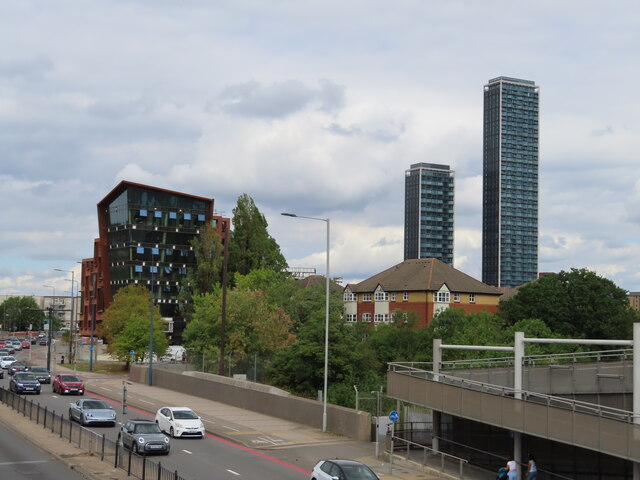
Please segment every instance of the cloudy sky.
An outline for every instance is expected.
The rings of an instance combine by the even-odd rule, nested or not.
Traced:
[[[68,275],[53,270],[78,268],[77,261],[92,256],[92,243],[97,234],[96,203],[123,179],[213,198],[218,213],[230,216],[240,194],[249,193],[268,220],[270,234],[277,240],[291,266],[314,267],[324,274],[325,223],[280,216],[284,211],[331,219],[331,274],[347,281],[361,280],[403,260],[404,170],[417,161],[448,164],[456,171],[455,267],[480,279],[483,85],[500,74],[534,80],[541,88],[540,227],[539,271],[589,267],[630,291],[640,291],[640,121],[638,110],[640,6],[637,2],[554,1],[524,2],[491,1],[359,0],[346,1],[252,0],[0,1],[0,294],[51,294],[50,284],[60,293],[69,290]]]

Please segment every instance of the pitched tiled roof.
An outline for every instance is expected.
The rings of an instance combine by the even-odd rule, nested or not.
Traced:
[[[410,291],[438,291],[445,283],[451,292],[502,295],[501,291],[494,287],[483,283],[435,258],[424,258],[422,259],[409,259],[371,277],[359,283],[348,285],[352,292],[359,293],[374,292],[379,284],[386,292]]]

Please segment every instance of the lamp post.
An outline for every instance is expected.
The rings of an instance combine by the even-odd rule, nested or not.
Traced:
[[[52,335],[53,313],[54,308],[53,304],[48,307],[49,317],[48,326],[47,353],[47,370],[51,372],[51,351]],[[42,285],[48,288],[52,288],[53,292],[53,302],[55,302],[55,287],[48,285]]]
[[[72,359],[73,332],[74,326],[74,316],[75,304],[74,289],[73,291],[75,281],[74,276],[74,270],[68,271],[60,269],[54,269],[54,271],[64,272],[67,273],[71,273],[71,281],[72,285],[71,290],[71,312],[70,319],[69,342],[69,350],[68,357],[70,363]]]
[[[327,231],[326,234],[326,295],[325,318],[325,334],[324,357],[324,375],[323,398],[323,408],[322,431],[326,433],[327,427],[327,400],[328,378],[328,354],[329,332],[329,301],[330,264],[330,219],[297,215],[293,213],[282,213],[283,216],[316,220],[326,222]]]

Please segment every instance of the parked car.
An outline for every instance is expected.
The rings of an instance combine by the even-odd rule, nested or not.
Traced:
[[[96,399],[81,399],[69,405],[69,419],[77,421],[83,425],[94,424],[107,424],[113,426],[116,424],[116,413],[111,406],[102,400]]]
[[[13,340],[12,339],[11,344],[16,351],[21,351],[22,349],[22,342],[19,340]]]
[[[333,480],[337,478],[341,480],[379,480],[379,477],[367,466],[357,461],[349,460],[331,459],[333,460],[322,460],[317,463],[311,473],[311,480]]]
[[[127,448],[138,454],[155,453],[169,454],[170,450],[170,439],[162,433],[159,427],[155,422],[147,420],[128,420],[125,425],[121,427],[120,436],[122,445]]]
[[[8,374],[11,376],[18,372],[26,372],[30,369],[29,368],[25,363],[16,361],[11,364],[8,368]]]
[[[14,392],[18,394],[23,393],[28,393],[41,394],[41,387],[40,383],[33,374],[26,372],[17,372],[11,379],[9,385],[9,389]]]
[[[59,374],[54,377],[52,385],[52,390],[54,393],[67,394],[75,394],[84,395],[85,389],[83,380],[76,375],[68,374]]]
[[[11,364],[17,360],[12,356],[2,356],[0,360],[0,367],[3,369],[8,369]]]
[[[203,438],[205,433],[205,427],[199,416],[189,408],[185,407],[162,407],[156,412],[155,421],[163,432],[167,433],[172,437],[182,437],[193,436]]]
[[[9,351],[9,349],[5,348],[0,348],[0,357],[12,355]]]
[[[41,384],[44,383],[51,384],[51,376],[49,372],[46,367],[38,366],[30,367],[29,371],[34,374]]]
[[[23,339],[21,343],[21,348],[24,349],[30,349],[31,345],[31,343],[29,339]]]
[[[38,344],[41,346],[46,346],[48,343],[48,339],[45,337],[41,337],[40,339],[39,337]]]

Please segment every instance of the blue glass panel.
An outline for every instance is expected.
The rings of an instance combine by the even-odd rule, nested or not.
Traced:
[[[169,218],[172,219],[176,219],[177,217],[177,213],[175,212],[169,212]]]
[[[150,272],[153,273],[157,273],[158,271],[158,267],[156,266],[151,266],[150,268]]]
[[[184,213],[183,216],[184,220],[191,220],[191,214],[189,213]]]
[[[155,218],[162,218],[162,211],[155,211],[154,214]]]
[[[171,249],[166,249],[166,254],[169,255],[173,255],[173,250]]]
[[[144,249],[145,251],[144,247],[137,247],[136,249],[136,253],[139,254],[144,254]]]
[[[198,214],[198,221],[204,222],[203,221],[205,220],[205,215],[203,214]]]
[[[142,217],[146,217],[147,215],[147,210],[145,209],[140,209],[139,214]]]
[[[143,267],[139,265],[136,265],[135,268],[135,272],[137,273],[141,273],[143,271]]]
[[[158,255],[159,253],[159,248],[155,248],[155,247],[151,249],[153,255]]]

